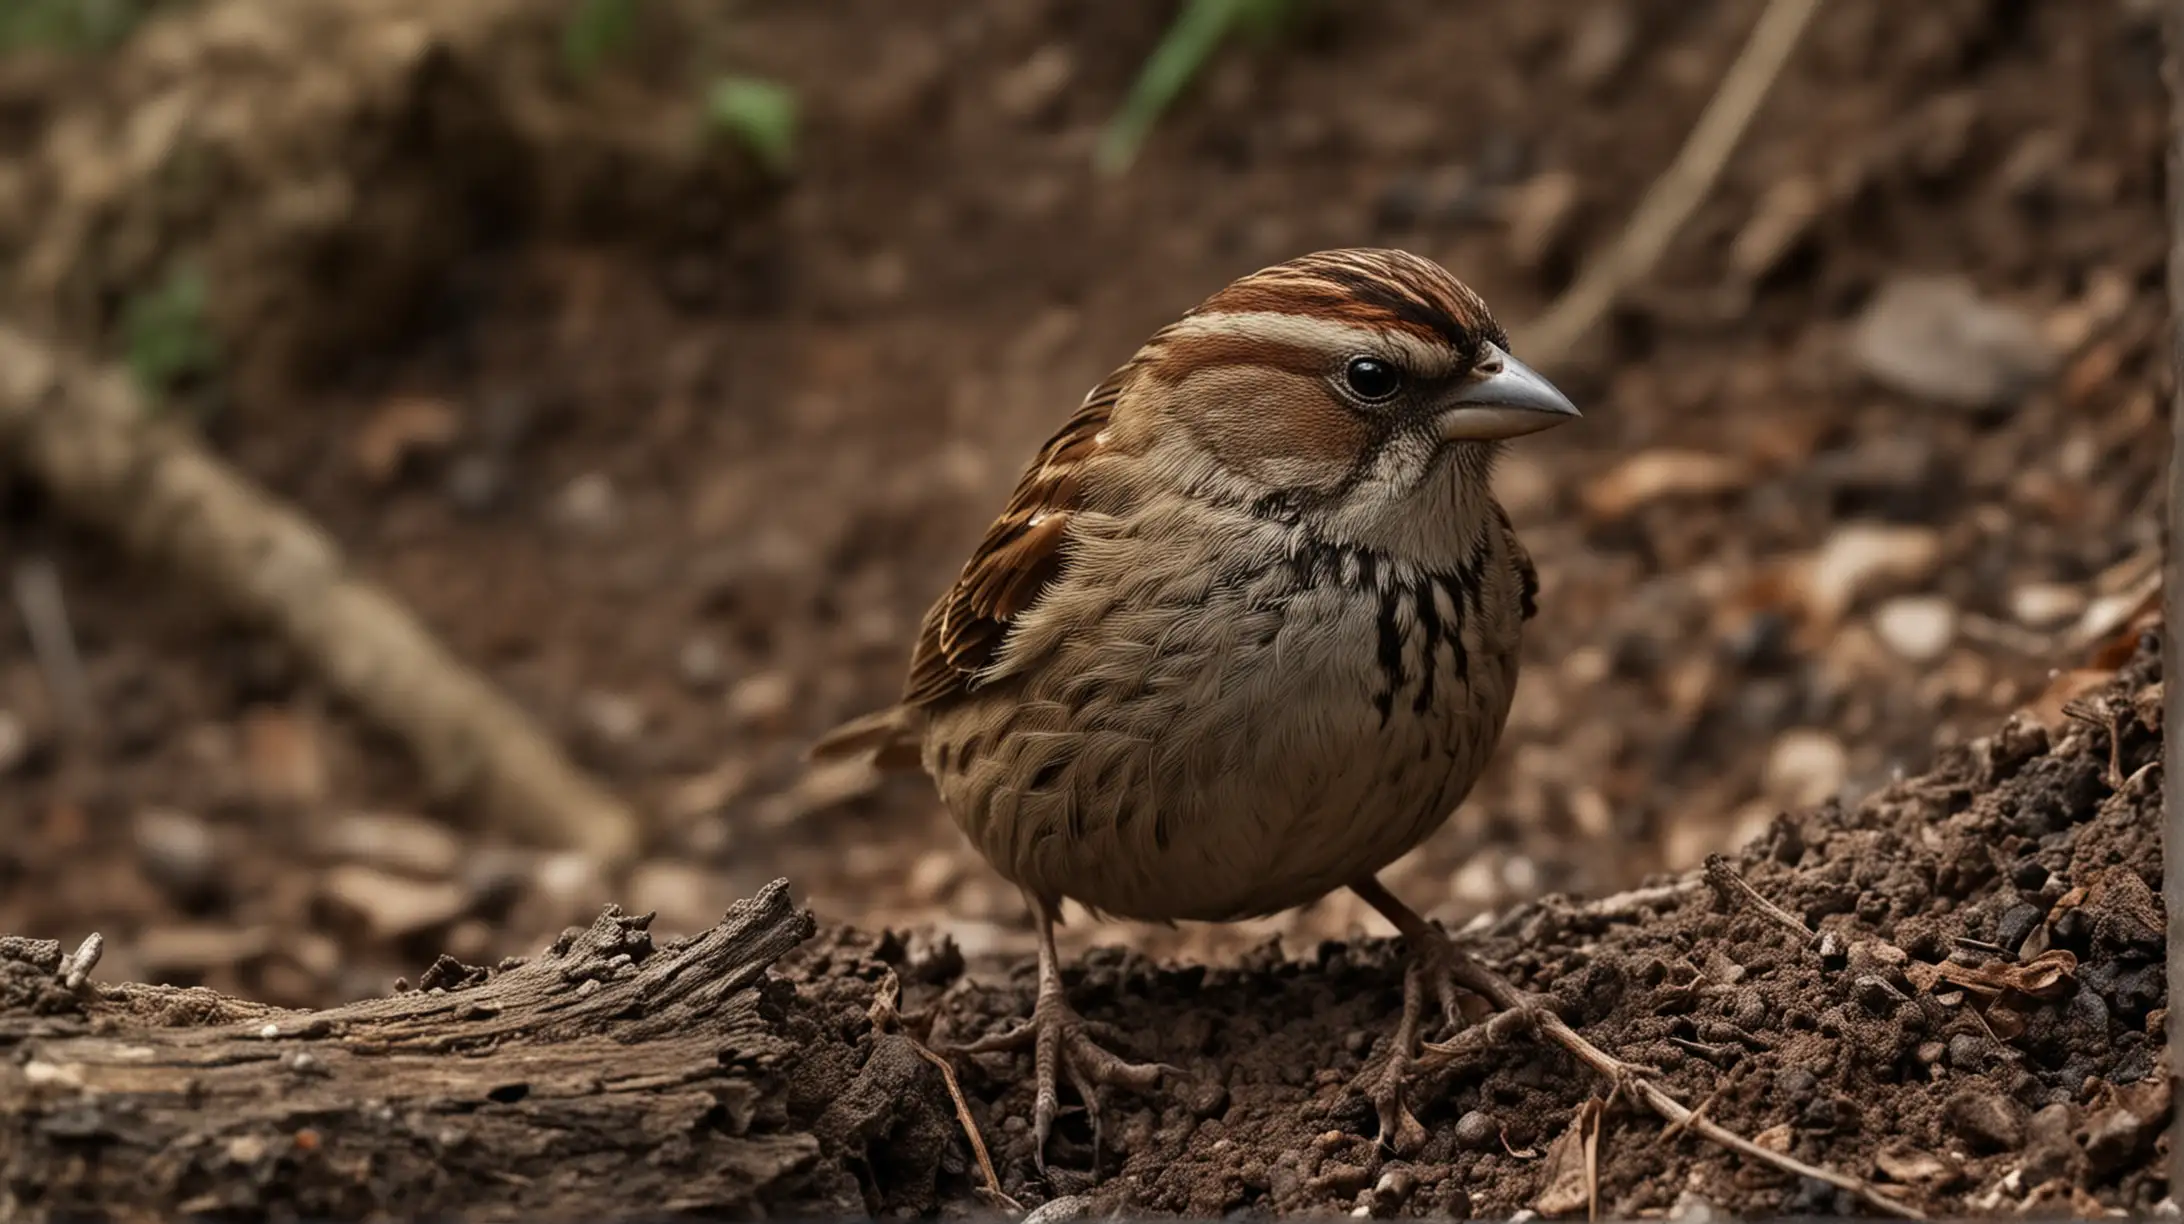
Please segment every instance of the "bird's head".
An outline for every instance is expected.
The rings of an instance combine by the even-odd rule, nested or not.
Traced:
[[[1436,263],[1396,249],[1345,249],[1312,254],[1256,272],[1229,284],[1154,336],[1125,370],[1104,441],[1139,455],[1139,465],[1172,488],[1231,501],[1276,498],[1332,537],[1414,553],[1443,551],[1455,518],[1484,513],[1492,459],[1504,441],[1578,418],[1578,410],[1553,384],[1510,354],[1508,337],[1476,294]]]

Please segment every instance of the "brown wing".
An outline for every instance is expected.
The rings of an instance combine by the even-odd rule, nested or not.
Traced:
[[[1031,606],[1063,569],[1061,546],[1071,518],[1081,506],[1083,465],[1097,448],[1134,363],[1120,369],[1094,389],[1059,431],[1045,444],[1017,486],[1009,502],[972,555],[953,587],[932,606],[923,621],[902,703],[911,707],[942,704],[968,693],[976,674],[993,662],[1013,618]]]

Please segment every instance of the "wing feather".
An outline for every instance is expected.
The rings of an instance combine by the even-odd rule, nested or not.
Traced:
[[[988,531],[952,587],[929,610],[923,622],[902,704],[929,707],[959,699],[971,692],[978,674],[994,661],[1012,621],[1035,604],[1041,594],[1061,576],[1067,563],[1063,547],[1072,517],[1083,505],[1085,466],[1102,445],[1117,401],[1137,362],[1131,362],[1094,388],[1058,432],[1044,445],[1019,482],[1007,506]]]

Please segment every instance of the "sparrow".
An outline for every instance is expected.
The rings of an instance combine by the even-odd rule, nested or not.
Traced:
[[[923,768],[968,841],[1025,897],[1039,935],[1038,987],[1030,1020],[960,1051],[1034,1050],[1035,1158],[1042,1173],[1062,1075],[1085,1101],[1098,1151],[1100,1086],[1150,1091],[1175,1067],[1128,1062],[1102,1047],[1066,998],[1053,934],[1065,898],[1100,916],[1162,922],[1243,920],[1286,910],[1349,887],[1393,923],[1411,949],[1403,1020],[1371,1091],[1385,1141],[1401,1148],[1424,1137],[1401,1098],[1429,988],[1448,1023],[1461,1024],[1456,969],[1467,955],[1378,881],[1377,873],[1443,825],[1488,764],[1512,704],[1524,626],[1537,610],[1537,572],[1489,484],[1496,457],[1507,441],[1579,418],[1569,398],[1511,354],[1509,339],[1477,294],[1436,263],[1400,250],[1359,248],[1314,252],[1237,279],[1161,329],[1086,398],[1036,456],[955,581],[924,616],[899,702],[830,731],[811,750],[818,760],[866,754],[881,768]]]

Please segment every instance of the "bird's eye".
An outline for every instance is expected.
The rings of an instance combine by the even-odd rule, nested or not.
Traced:
[[[1403,378],[1400,369],[1391,363],[1373,357],[1355,357],[1348,362],[1344,374],[1345,383],[1351,392],[1366,401],[1380,401],[1393,397],[1402,386]]]

